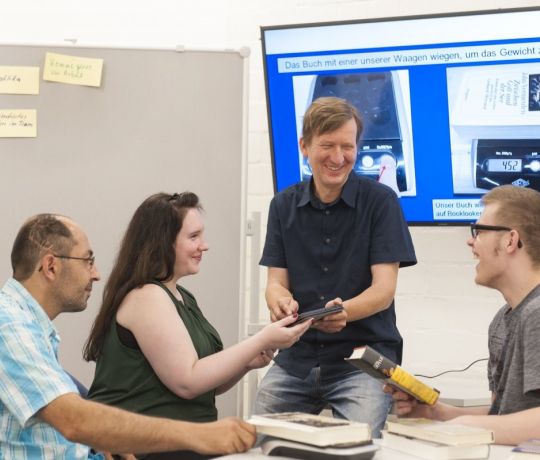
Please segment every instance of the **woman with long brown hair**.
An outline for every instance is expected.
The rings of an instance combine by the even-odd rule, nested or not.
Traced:
[[[193,295],[177,283],[181,278],[198,272],[202,257],[208,246],[204,238],[204,228],[199,200],[194,193],[172,194],[161,193],[150,196],[137,209],[128,227],[120,248],[118,256],[104,290],[103,303],[91,330],[84,352],[85,360],[97,362],[95,377],[89,392],[90,398],[135,412],[192,421],[205,422],[217,419],[215,396],[231,388],[247,371],[267,365],[273,357],[275,349],[290,347],[309,328],[311,321],[288,327],[295,319],[291,316],[265,326],[260,332],[236,345],[223,349],[219,334],[204,317]]]

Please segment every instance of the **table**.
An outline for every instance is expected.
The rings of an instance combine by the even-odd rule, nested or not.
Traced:
[[[279,457],[275,456],[269,457],[262,454],[259,448],[256,448],[242,454],[236,454],[220,457],[220,458],[228,460],[275,460],[290,460],[290,457]],[[390,449],[382,447],[378,450],[372,460],[419,460],[419,457],[413,456]],[[491,445],[489,460],[505,460],[510,456],[510,452],[513,446]],[[377,444],[379,440],[373,441]]]

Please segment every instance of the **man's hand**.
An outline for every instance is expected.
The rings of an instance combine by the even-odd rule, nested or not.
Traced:
[[[190,437],[193,442],[192,450],[204,454],[230,454],[244,452],[251,448],[254,444],[256,439],[256,430],[254,426],[233,417],[228,417],[212,423],[197,424],[193,429],[193,436]]]
[[[268,305],[270,312],[270,317],[272,322],[277,321],[287,316],[297,313],[299,307],[298,302],[291,297],[280,297],[274,305]]]
[[[339,332],[346,326],[347,320],[347,312],[345,308],[342,311],[325,317],[321,319],[314,322],[312,327],[322,332],[331,333]],[[339,297],[325,304],[325,308],[327,308],[335,305],[342,304],[342,300]]]

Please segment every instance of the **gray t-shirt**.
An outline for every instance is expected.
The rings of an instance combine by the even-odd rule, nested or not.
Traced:
[[[495,316],[489,327],[489,355],[488,374],[490,390],[495,393],[495,400],[490,410],[489,414],[503,414],[516,412],[534,407],[540,406],[540,284],[529,293],[521,303],[513,310],[507,305],[501,308]]]

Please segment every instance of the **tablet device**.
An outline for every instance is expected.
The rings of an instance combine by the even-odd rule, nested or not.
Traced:
[[[323,318],[326,316],[337,313],[343,310],[343,306],[340,304],[331,307],[323,308],[316,309],[305,312],[299,315],[295,322],[291,323],[288,327],[293,326],[312,318],[316,320]]]

